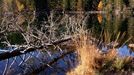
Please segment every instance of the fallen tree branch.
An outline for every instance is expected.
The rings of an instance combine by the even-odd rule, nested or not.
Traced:
[[[21,47],[15,50],[7,52],[1,53],[0,54],[0,61],[10,58],[21,55],[22,54],[26,54],[26,53],[34,51],[38,49],[39,51],[39,49],[43,49],[44,47],[45,46],[42,46],[38,47],[32,47],[24,48],[26,47]],[[63,39],[53,42],[51,43],[53,44],[44,45],[46,46],[53,45],[57,45],[64,42],[71,40],[71,37]]]
[[[24,48],[20,48],[15,50],[10,52],[9,50],[9,52],[5,52],[0,54],[0,61],[3,60],[17,56],[19,56],[19,55],[27,53],[35,50],[37,48],[30,48],[26,49]]]

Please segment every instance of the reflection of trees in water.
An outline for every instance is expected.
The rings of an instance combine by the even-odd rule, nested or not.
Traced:
[[[97,18],[97,14],[88,14],[87,18],[86,19],[86,23],[87,29],[91,30],[89,29],[91,29],[92,33],[96,35],[96,36],[99,35],[101,33],[102,29],[102,27]],[[100,36],[98,36],[98,37],[99,37]]]
[[[134,25],[133,27],[134,23],[133,21],[134,19],[133,17],[124,17],[126,16],[122,14],[121,16],[121,14],[118,16],[117,16],[110,14],[105,14],[104,13],[103,18],[102,24],[99,24],[97,21],[97,19],[95,15],[90,15],[87,23],[87,27],[89,28],[93,28],[92,31],[93,29],[93,34],[98,38],[100,35],[102,31],[102,36],[103,34],[102,39],[103,41],[108,43],[113,41],[116,40],[116,39],[120,32],[119,40],[117,41],[121,44],[122,44],[131,37],[134,37],[134,29],[133,31]],[[131,41],[132,43],[134,39],[132,39]]]
[[[128,8],[130,2],[127,0],[123,0],[123,1]]]
[[[36,12],[36,14],[38,21],[45,21],[43,19],[47,20],[48,15],[49,17],[50,11],[48,5],[48,0],[34,0],[35,4]]]
[[[134,17],[132,17],[128,19],[128,35],[133,37],[134,38]],[[131,42],[134,43],[134,40],[133,38]]]
[[[125,18],[121,23],[118,30],[121,34],[120,36],[121,38],[123,33],[124,34],[125,33],[124,37],[121,39],[120,43],[122,44],[129,38],[128,33],[128,18]]]

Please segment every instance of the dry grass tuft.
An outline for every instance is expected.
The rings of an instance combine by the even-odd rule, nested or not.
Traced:
[[[115,49],[110,49],[108,53],[104,56],[105,60],[110,61],[115,59],[116,57],[117,59],[117,50]]]
[[[115,48],[109,49],[107,53],[105,54],[100,53],[98,50],[97,46],[92,43],[90,38],[93,38],[83,30],[80,30],[79,36],[78,34],[76,37],[75,39],[74,37],[74,40],[77,52],[79,56],[78,55],[79,64],[75,68],[70,70],[67,74],[68,75],[93,75],[100,74],[100,73],[105,75],[109,73],[114,74],[110,72],[115,72],[116,75],[117,72],[117,74],[121,74],[123,72],[130,72],[125,69],[126,68],[128,67],[128,63],[130,65],[132,65],[131,60],[133,59],[127,58],[120,58],[118,55],[117,49]],[[132,69],[130,66],[128,69]]]
[[[96,47],[90,43],[88,42],[91,41],[87,38],[89,38],[83,31],[82,34],[78,35],[76,39],[78,40],[75,40],[76,49],[78,53],[79,57],[78,57],[80,62],[78,66],[73,70],[71,70],[71,71],[66,74],[68,75],[95,75],[96,69],[95,68],[97,65],[95,61],[96,61],[96,59],[100,57],[100,54],[98,52]]]

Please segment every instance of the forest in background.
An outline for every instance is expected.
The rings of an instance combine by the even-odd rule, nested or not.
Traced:
[[[42,1],[34,0],[30,0],[32,1],[26,0],[1,0],[0,2],[1,8],[1,12],[3,8],[3,11],[15,11],[13,12],[27,10],[43,9],[47,9],[52,11],[53,10],[68,11],[85,11],[98,10],[98,7],[99,3],[102,3],[100,9],[101,7],[101,11],[102,10],[110,11],[110,12],[114,9],[116,9],[120,11],[124,11],[123,10],[125,11],[127,9],[133,10],[134,8],[134,3],[133,5],[134,1],[132,0],[40,0]]]
[[[31,12],[35,11],[36,17],[40,20],[44,20],[42,19],[48,16],[49,16],[51,11],[55,11],[60,13],[64,12],[73,11],[73,13],[78,13],[78,10],[80,14],[80,12],[95,11],[104,11],[108,13],[114,13],[118,15],[122,14],[120,13],[125,13],[129,14],[133,13],[134,9],[134,1],[132,0],[43,0],[39,1],[37,0],[1,0],[0,2],[1,8],[0,6],[1,10],[0,8],[1,17],[5,12],[11,12],[17,14],[21,13],[21,12],[25,13],[23,12]]]

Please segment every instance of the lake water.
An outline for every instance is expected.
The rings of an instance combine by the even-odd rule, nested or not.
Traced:
[[[119,56],[123,57],[126,56],[130,56],[134,57],[134,55],[133,48],[128,47],[129,44],[134,44],[134,17],[130,15],[124,14],[117,15],[109,14],[89,14],[89,16],[87,19],[87,29],[91,29],[92,33],[95,38],[98,38],[103,41],[103,43],[107,44],[112,42],[118,38],[119,38],[117,41],[118,45],[117,47]],[[7,73],[7,69],[10,74],[8,75],[13,75],[22,73],[29,71],[29,73],[32,68],[36,68],[40,67],[41,63],[46,63],[50,61],[54,58],[55,58],[60,55],[61,52],[57,51],[58,52],[51,52],[53,51],[47,52],[43,52],[43,53],[39,51],[34,51],[23,55],[8,59],[9,60],[4,60],[0,61],[0,75],[5,74]],[[76,60],[77,54],[75,53],[71,53],[58,61],[53,65],[48,67],[39,74],[40,75],[50,75],[50,73],[55,75],[65,75],[65,74],[70,67],[72,68],[76,66],[77,63],[78,65],[77,58]],[[20,34],[9,34],[11,35],[7,38],[12,42],[18,44],[25,40],[22,40],[21,42],[17,42],[23,37],[21,36],[20,35],[18,39],[18,35]],[[3,50],[2,47],[2,43],[1,45],[0,53],[2,52],[1,50]],[[2,38],[1,41],[3,41]],[[9,68],[10,66],[11,68],[11,69]],[[5,72],[5,73],[2,72],[6,71]],[[9,50],[11,50],[10,48]],[[104,36],[101,36],[102,35]],[[109,39],[106,39],[107,38]],[[126,41],[127,40],[129,41]]]

